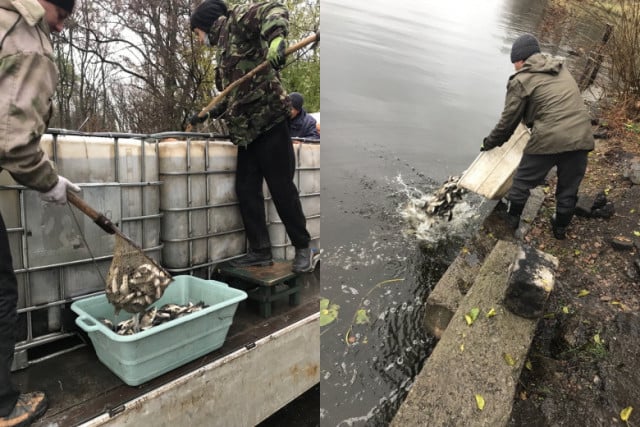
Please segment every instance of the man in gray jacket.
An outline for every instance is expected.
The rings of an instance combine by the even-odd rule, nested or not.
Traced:
[[[50,36],[51,31],[60,33],[66,19],[73,10],[75,0],[0,0],[0,111],[0,172],[5,169],[16,182],[39,192],[43,201],[65,205],[67,190],[80,191],[78,187],[65,178],[57,174],[55,167],[40,147],[40,137],[46,130],[52,109],[51,100],[57,84],[58,74],[54,59]],[[28,426],[47,410],[47,401],[44,392],[20,393],[12,383],[10,371],[12,363],[16,338],[18,285],[13,267],[6,226],[0,214],[0,427]]]
[[[564,239],[576,206],[578,189],[586,171],[588,154],[595,147],[590,120],[577,85],[561,59],[541,54],[538,40],[530,34],[524,34],[516,39],[512,46],[511,59],[516,71],[509,79],[504,110],[498,123],[482,143],[481,152],[503,145],[511,136],[521,121],[532,130],[530,139],[525,148],[508,193],[507,221],[512,228],[517,229],[521,214],[532,188],[542,183],[551,168],[557,166],[556,212],[551,219],[553,234],[556,239]]]

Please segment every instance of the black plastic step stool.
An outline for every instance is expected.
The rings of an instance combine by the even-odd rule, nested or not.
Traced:
[[[274,265],[261,267],[233,267],[226,263],[219,265],[216,270],[218,274],[232,286],[242,289],[247,291],[248,299],[256,301],[259,306],[259,311],[261,316],[266,318],[271,316],[272,308],[272,302],[282,299],[288,296],[290,306],[294,306],[300,304],[300,285],[297,280],[299,275],[291,271],[292,265],[292,261],[274,261]],[[283,289],[278,290],[276,286],[282,284],[287,286]],[[258,285],[258,288],[249,289],[252,285]]]

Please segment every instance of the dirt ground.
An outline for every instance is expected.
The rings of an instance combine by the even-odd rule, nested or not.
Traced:
[[[590,155],[588,168],[580,192],[592,196],[602,191],[616,211],[610,219],[575,217],[570,225],[567,240],[555,240],[550,230],[549,219],[554,209],[555,178],[549,179],[545,201],[524,241],[530,245],[556,256],[559,261],[555,287],[549,299],[546,314],[540,321],[530,353],[528,368],[523,369],[513,408],[511,426],[640,426],[640,280],[640,185],[635,185],[624,175],[632,159],[640,156],[640,136],[635,126],[604,139],[596,139],[596,148]],[[630,247],[622,249],[612,246],[612,239],[621,236]],[[633,408],[626,424],[621,418],[621,411],[629,407]]]

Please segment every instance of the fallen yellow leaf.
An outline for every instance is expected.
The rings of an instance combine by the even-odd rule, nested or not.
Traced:
[[[568,314],[569,314],[569,307],[567,306],[563,306],[562,309],[563,313]]]
[[[595,334],[593,338],[595,343],[597,344],[601,344],[603,343],[601,339],[599,334]]]
[[[531,371],[532,371],[532,364],[530,360],[527,360],[525,363],[526,370],[527,369]]]
[[[460,347],[460,352],[463,352],[464,350],[464,344],[461,344]]]
[[[482,411],[485,405],[485,403],[484,399],[481,395],[477,394],[475,396],[476,404],[478,408],[478,409]]]
[[[507,353],[503,353],[503,357],[506,363],[510,366],[514,366],[516,362],[514,358],[509,354]]]
[[[492,308],[487,312],[486,317],[488,318],[492,317],[496,315],[496,312],[494,308]]]
[[[472,308],[469,313],[465,314],[464,317],[468,325],[471,325],[477,318],[479,314],[479,308]]]
[[[583,290],[580,290],[577,296],[579,297],[583,297],[589,295],[590,293],[591,292],[585,289],[581,289]]]
[[[629,406],[625,408],[620,412],[620,417],[622,421],[628,421],[631,414],[633,410],[633,407]]]

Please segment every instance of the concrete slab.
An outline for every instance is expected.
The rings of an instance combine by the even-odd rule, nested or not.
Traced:
[[[458,307],[459,303],[470,288],[475,280],[476,275],[480,269],[482,260],[467,248],[465,247],[445,272],[429,295],[427,299],[424,322],[425,327],[428,333],[438,339],[440,339],[442,334],[446,328]]]
[[[422,425],[453,426],[489,425],[494,427],[505,426],[509,420],[515,388],[535,332],[537,320],[527,319],[514,315],[504,307],[502,301],[506,290],[509,267],[517,254],[517,244],[513,242],[499,241],[484,262],[471,289],[461,301],[436,347],[422,369],[391,425],[398,427]],[[463,317],[473,309],[479,309],[479,316],[470,326]],[[476,395],[484,399],[484,409],[478,409]],[[495,316],[486,317],[493,308]]]
[[[502,220],[496,219],[493,211],[485,221],[482,229],[466,244],[454,261],[445,272],[427,298],[424,322],[424,326],[428,334],[439,339],[444,331],[462,299],[473,284],[475,279],[486,256],[492,249],[497,239],[512,240],[525,236],[531,228],[531,223],[536,216],[545,197],[542,187],[536,187],[532,191],[523,211],[519,228],[515,233],[502,224]]]

